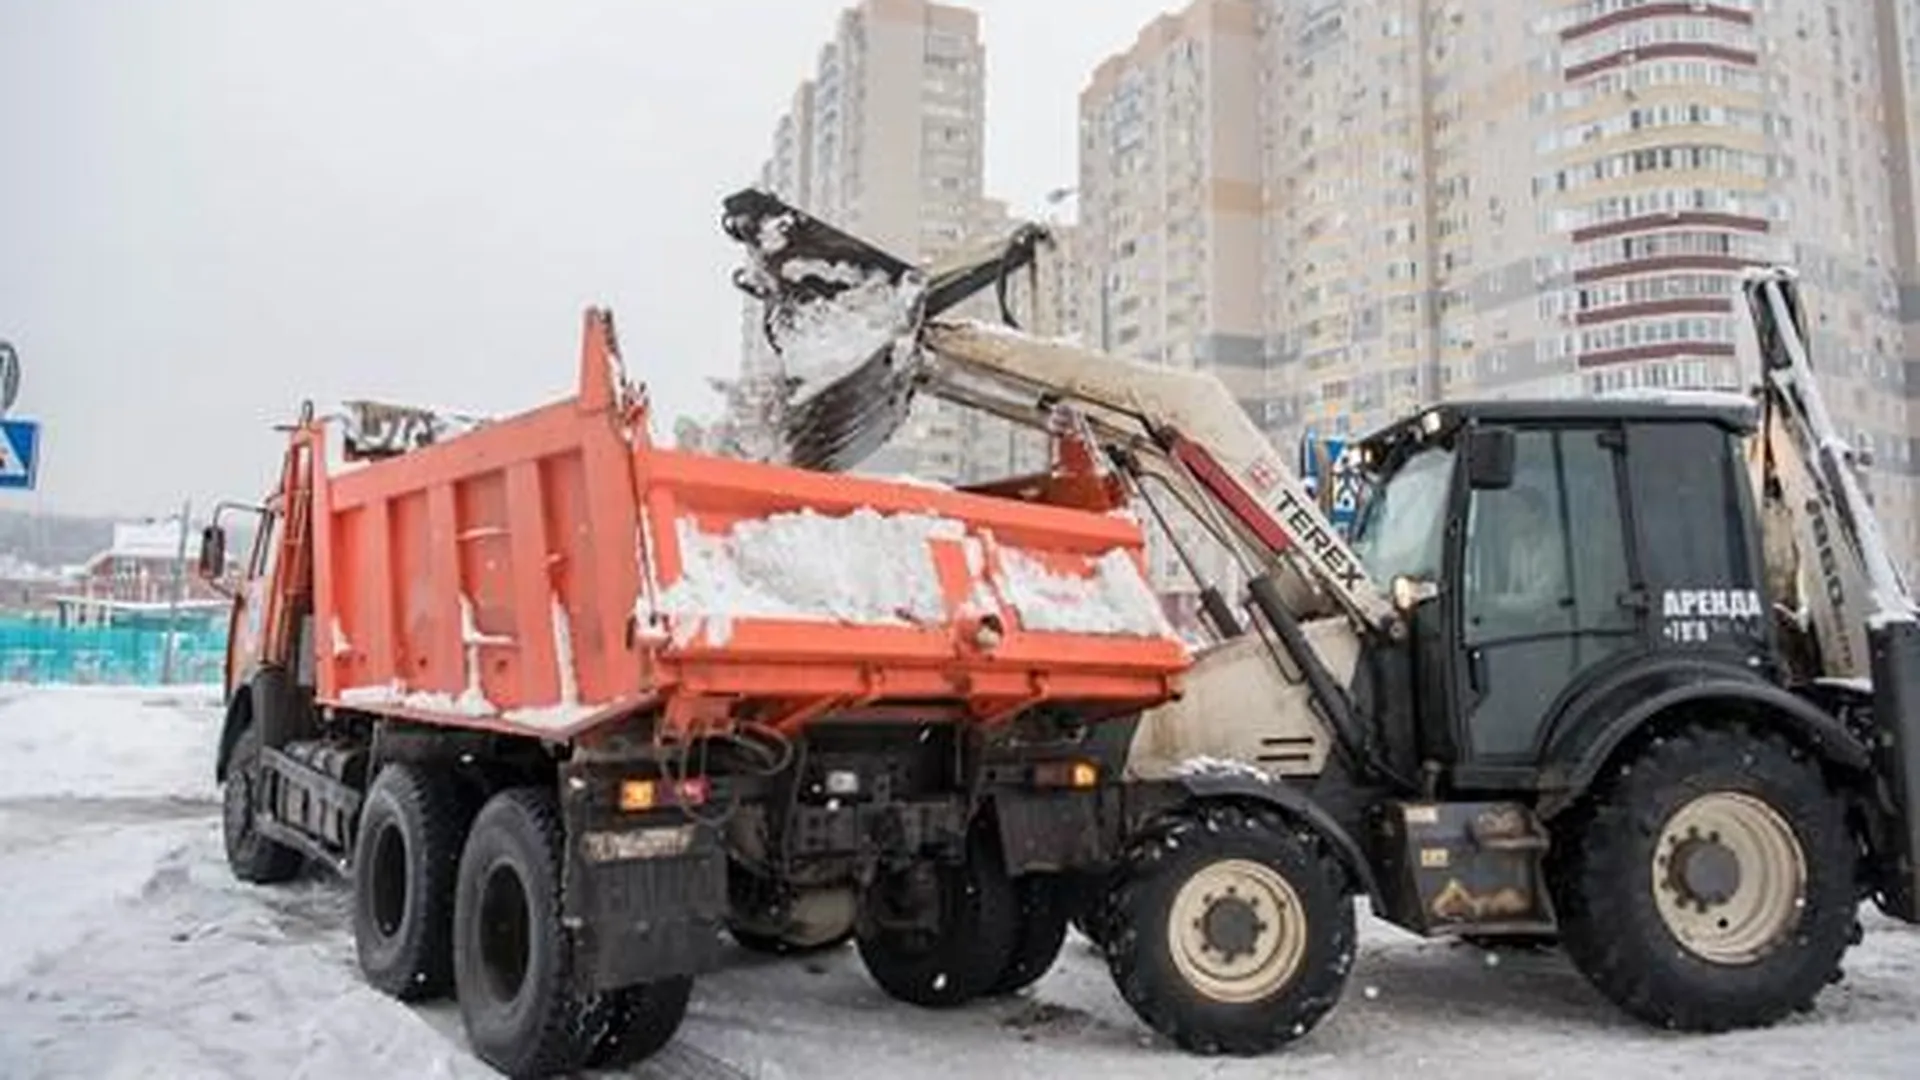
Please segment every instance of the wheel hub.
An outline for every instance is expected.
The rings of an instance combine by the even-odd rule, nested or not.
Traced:
[[[1661,829],[1652,854],[1652,877],[1656,910],[1678,944],[1702,960],[1727,966],[1755,963],[1789,937],[1799,920],[1804,903],[1808,869],[1798,836],[1785,818],[1764,800],[1739,792],[1721,791],[1699,796],[1676,810]]]
[[[1200,927],[1207,949],[1218,954],[1222,960],[1229,962],[1254,953],[1260,936],[1268,926],[1259,918],[1258,901],[1240,897],[1231,886],[1226,895],[1205,897],[1207,910],[1200,920]]]
[[[1738,892],[1741,875],[1738,855],[1722,842],[1719,833],[1703,839],[1692,835],[1676,846],[1669,865],[1670,884],[1684,899],[1694,902],[1703,909],[1726,905]]]
[[[1194,991],[1221,1003],[1237,1004],[1267,999],[1289,983],[1305,961],[1309,931],[1300,897],[1280,872],[1261,862],[1244,859],[1224,859],[1199,868],[1177,890],[1167,915],[1167,944],[1173,964]]]

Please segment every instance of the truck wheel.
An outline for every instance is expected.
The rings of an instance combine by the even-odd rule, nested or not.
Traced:
[[[1061,884],[1053,875],[1035,873],[1015,880],[1017,926],[1010,962],[986,993],[993,995],[1009,995],[1024,989],[1040,979],[1053,967],[1064,945],[1068,924],[1067,900]]]
[[[1107,905],[1106,948],[1111,974],[1122,995],[1146,1024],[1190,1053],[1252,1055],[1273,1051],[1310,1031],[1339,999],[1354,957],[1357,927],[1342,868],[1321,839],[1273,814],[1230,804],[1180,810],[1142,836],[1128,853]]]
[[[690,975],[620,989],[602,995],[594,1007],[588,1030],[599,1033],[582,1064],[587,1069],[621,1068],[639,1063],[657,1053],[669,1043],[681,1025],[688,1009],[693,982]]]
[[[300,852],[269,839],[258,832],[253,818],[259,807],[257,796],[261,751],[261,738],[258,725],[250,720],[238,735],[230,756],[222,793],[224,846],[229,867],[238,880],[255,884],[271,884],[290,880],[300,872],[305,860]]]
[[[407,763],[391,763],[381,769],[363,803],[353,856],[353,926],[359,965],[369,985],[404,1001],[428,1000],[443,995],[451,985],[453,894],[466,822],[460,795],[446,775]]]
[[[1617,768],[1577,811],[1557,839],[1562,852],[1550,869],[1566,952],[1594,986],[1631,1016],[1665,1028],[1707,1032],[1768,1025],[1807,1007],[1833,978],[1856,927],[1855,854],[1843,803],[1805,753],[1775,734],[1693,725],[1656,741]]]
[[[454,980],[464,1027],[478,1057],[512,1077],[544,1076],[576,1069],[594,1047],[587,1036],[591,1002],[571,987],[569,937],[560,919],[564,831],[553,791],[517,787],[494,795],[477,814],[462,851],[456,884],[453,926]]]
[[[859,954],[871,977],[885,992],[898,1000],[928,1008],[953,1008],[987,993],[1008,967],[1013,955],[1017,922],[1017,899],[995,842],[987,838],[988,830],[979,830],[969,844],[967,858],[961,865],[940,868],[939,927],[936,931],[890,929],[882,927],[855,936]]]

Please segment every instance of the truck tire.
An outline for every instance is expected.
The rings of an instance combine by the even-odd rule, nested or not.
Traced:
[[[1068,925],[1067,898],[1059,881],[1051,874],[1034,873],[1015,880],[1017,926],[1010,962],[986,993],[996,996],[1014,994],[1038,981],[1053,967],[1064,946]]]
[[[1108,903],[1104,937],[1111,975],[1124,998],[1147,1025],[1190,1053],[1256,1055],[1272,1051],[1308,1033],[1340,999],[1355,954],[1357,926],[1344,871],[1332,849],[1314,833],[1268,810],[1212,803],[1173,812],[1131,844]]]
[[[476,1055],[510,1077],[542,1077],[577,1069],[594,1049],[589,1027],[591,1000],[572,987],[569,936],[562,922],[564,832],[554,792],[537,788],[515,788],[496,793],[477,814],[461,852],[455,891],[453,927],[453,979],[463,1023]]]
[[[988,992],[1012,961],[1017,929],[1017,898],[990,830],[980,829],[970,839],[966,861],[956,866],[940,868],[940,925],[937,931],[908,931],[880,928],[856,934],[856,945],[864,965],[878,986],[895,999],[927,1008],[955,1008]]]
[[[1691,725],[1653,740],[1617,766],[1561,826],[1549,870],[1565,951],[1590,982],[1628,1015],[1664,1028],[1704,1033],[1765,1026],[1811,1006],[1820,989],[1837,978],[1840,960],[1856,934],[1855,852],[1844,804],[1809,755],[1777,734],[1720,726]]]
[[[224,846],[229,868],[238,880],[253,884],[273,884],[293,879],[303,869],[304,857],[300,852],[259,834],[254,824],[254,816],[259,807],[256,797],[261,755],[261,735],[257,723],[249,720],[237,736],[229,760],[222,792]]]
[[[639,1063],[662,1050],[679,1030],[687,1011],[693,985],[692,976],[682,976],[613,991],[601,996],[594,1006],[588,1030],[599,1033],[581,1065],[586,1069],[622,1068]]]
[[[368,984],[402,1001],[430,1000],[444,995],[452,984],[452,927],[455,883],[467,821],[462,800],[450,777],[418,765],[394,762],[382,768],[363,801],[353,856],[353,926],[358,962]]]

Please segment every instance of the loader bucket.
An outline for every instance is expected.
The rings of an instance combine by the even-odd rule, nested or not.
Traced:
[[[779,360],[783,378],[769,417],[780,457],[790,464],[818,470],[849,471],[877,451],[906,420],[921,359],[915,339],[925,311],[926,277],[918,268],[793,207],[768,192],[748,188],[724,200],[723,230],[748,250],[750,263],[735,274],[735,284],[763,304],[762,329]]]

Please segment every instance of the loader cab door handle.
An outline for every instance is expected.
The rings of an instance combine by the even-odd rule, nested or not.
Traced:
[[[1621,593],[1618,598],[1618,602],[1621,607],[1641,614],[1646,614],[1651,610],[1652,604],[1651,595],[1647,590],[1637,588]]]

